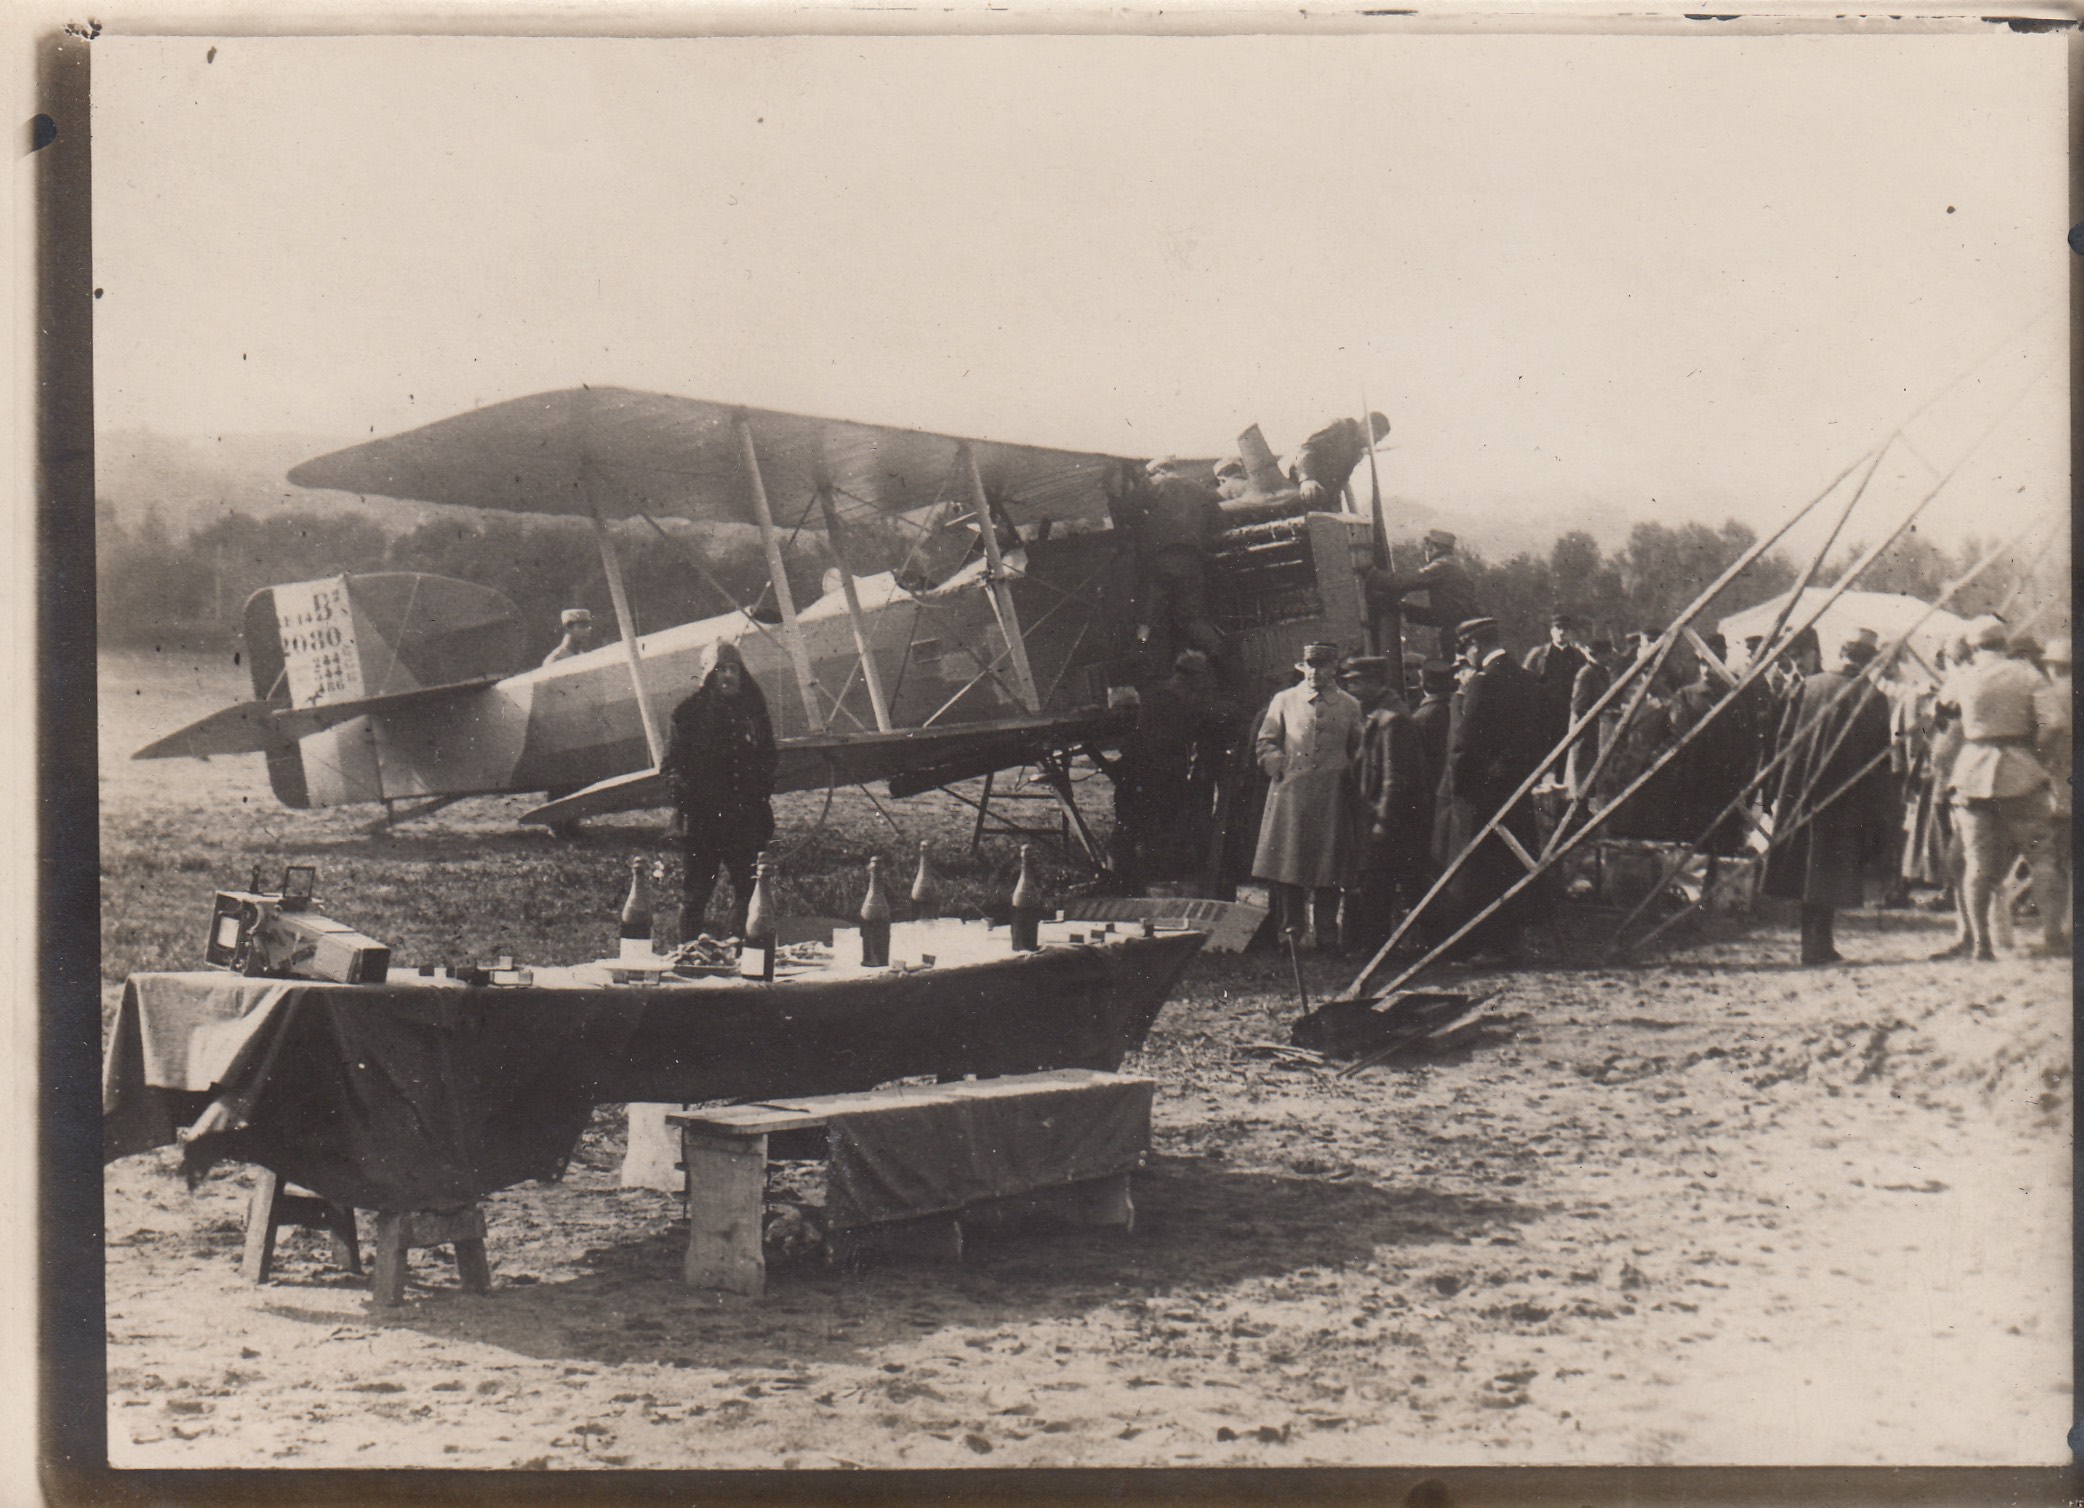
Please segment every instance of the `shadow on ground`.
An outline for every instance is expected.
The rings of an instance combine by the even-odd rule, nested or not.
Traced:
[[[850,1269],[807,1262],[771,1267],[766,1295],[758,1301],[685,1288],[679,1277],[686,1223],[588,1251],[573,1263],[583,1275],[560,1281],[520,1282],[498,1270],[501,1241],[494,1230],[495,1292],[480,1298],[451,1287],[453,1268],[431,1253],[415,1254],[415,1268],[425,1283],[397,1313],[369,1310],[367,1324],[408,1328],[443,1339],[476,1341],[532,1357],[604,1364],[713,1365],[723,1356],[739,1369],[867,1361],[882,1349],[943,1331],[1071,1319],[1117,1303],[1374,1260],[1382,1248],[1467,1239],[1539,1213],[1530,1206],[1412,1186],[1389,1187],[1228,1169],[1203,1159],[1160,1157],[1136,1182],[1137,1223],[1133,1236],[1039,1223],[971,1239],[960,1266],[891,1262]],[[277,1300],[269,1311],[331,1329],[341,1316]],[[1311,1230],[1313,1243],[1299,1251],[1295,1235]]]

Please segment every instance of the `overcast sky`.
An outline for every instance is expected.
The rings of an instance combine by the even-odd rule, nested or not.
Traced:
[[[1502,497],[1559,522],[1590,501],[1649,516],[1738,515],[1764,527],[1935,396],[1945,397],[1913,433],[1925,458],[1945,468],[2023,392],[1932,519],[1937,532],[1993,531],[2067,495],[2064,40],[2003,35],[1988,38],[788,39],[666,41],[104,38],[94,48],[98,422],[192,435],[277,430],[344,436],[390,433],[479,404],[586,381],[1119,454],[1220,453],[1255,419],[1278,450],[1366,397],[1394,420],[1388,486],[1429,502]],[[1931,478],[1906,456],[1890,474],[1901,498]]]

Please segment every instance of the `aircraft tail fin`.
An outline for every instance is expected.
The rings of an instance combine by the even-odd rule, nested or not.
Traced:
[[[502,593],[473,583],[419,572],[380,572],[277,585],[257,591],[245,605],[242,628],[255,694],[260,701],[303,708],[378,697],[509,674],[523,668],[524,632],[517,609]]]
[[[518,611],[502,593],[473,583],[418,572],[378,572],[272,586],[255,593],[244,606],[241,631],[255,699],[214,713],[137,751],[135,758],[195,757],[256,752],[266,755],[271,787],[285,806],[302,809],[313,804],[298,740],[360,716],[472,691],[522,667],[524,638]]]

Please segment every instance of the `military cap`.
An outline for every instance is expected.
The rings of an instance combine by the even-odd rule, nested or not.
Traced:
[[[1423,536],[1424,543],[1451,550],[1457,546],[1457,537],[1452,533],[1442,529],[1428,529]]]
[[[1872,661],[1879,653],[1878,638],[1874,630],[1862,628],[1839,648],[1841,657],[1851,664],[1864,665]]]
[[[1454,668],[1449,662],[1438,660],[1426,660],[1423,665],[1421,676],[1423,689],[1430,693],[1446,693],[1452,690],[1454,685]]]
[[[1455,635],[1457,642],[1496,632],[1499,626],[1495,617],[1482,616],[1464,620],[1457,625]]]
[[[1307,665],[1338,665],[1340,653],[1338,646],[1332,643],[1316,642],[1305,645],[1302,656],[1302,662]]]
[[[1550,622],[1554,627],[1573,628],[1582,628],[1586,625],[1583,616],[1572,609],[1559,608],[1550,615]]]
[[[1340,669],[1340,679],[1357,679],[1378,675],[1387,678],[1392,664],[1387,657],[1376,655],[1354,655],[1346,658]]]
[[[589,610],[582,608],[571,608],[562,611],[560,615],[560,625],[566,628],[583,625],[591,625],[592,616]]]

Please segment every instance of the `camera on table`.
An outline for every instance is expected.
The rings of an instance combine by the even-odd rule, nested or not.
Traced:
[[[297,978],[346,983],[382,983],[388,972],[390,948],[349,927],[312,911],[316,884],[315,865],[287,865],[278,890],[262,890],[259,866],[254,869],[247,891],[217,891],[205,952],[206,963],[252,977]]]

